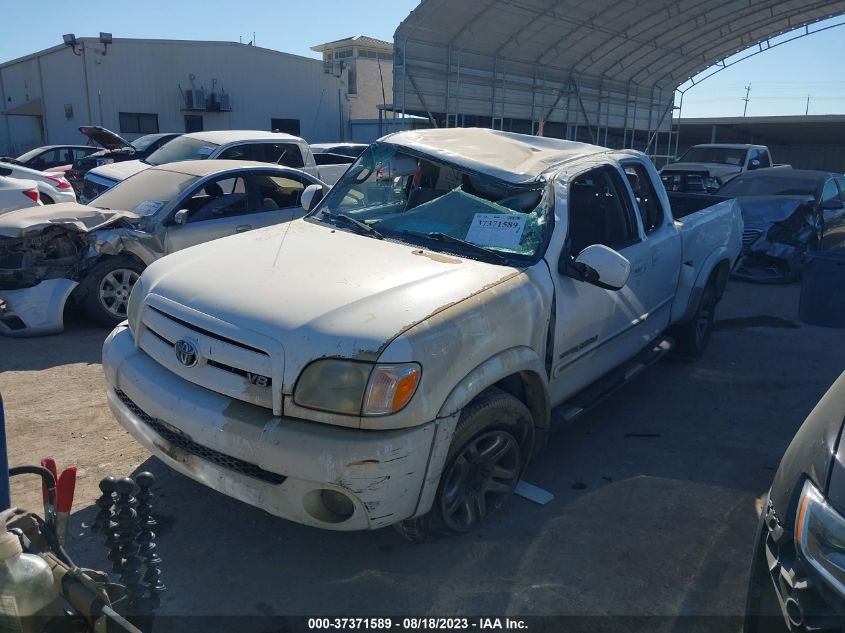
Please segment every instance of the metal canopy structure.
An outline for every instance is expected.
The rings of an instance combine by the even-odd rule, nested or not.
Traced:
[[[655,153],[661,133],[667,134],[667,151],[673,145],[672,114],[677,88],[706,69],[756,45],[761,51],[773,45],[773,39],[802,27],[810,34],[810,25],[845,12],[845,0],[594,0],[588,4],[578,0],[423,0],[396,30],[394,42],[394,102],[399,112],[427,116],[435,126],[447,127],[472,125],[579,140],[615,147],[632,147]]]

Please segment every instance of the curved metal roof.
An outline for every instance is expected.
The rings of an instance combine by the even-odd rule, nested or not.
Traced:
[[[571,70],[576,73],[620,81],[674,88],[690,77],[730,56],[775,36],[845,12],[845,0],[596,0],[586,3],[581,0],[423,0],[400,25],[395,34],[395,44],[400,47],[406,39],[423,40],[429,43],[522,62]]]
[[[710,67],[732,63],[731,57],[756,45],[760,51],[781,43],[779,36],[803,27],[809,35],[811,24],[845,13],[845,0],[592,0],[588,3],[578,0],[423,0],[396,29],[394,45],[394,104],[402,113],[426,114],[435,125],[449,127],[475,125],[525,133],[558,136],[611,146],[657,148],[660,133],[669,132],[666,142],[672,145],[671,116],[677,87]]]

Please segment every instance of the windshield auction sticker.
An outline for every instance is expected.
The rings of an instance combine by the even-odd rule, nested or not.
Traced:
[[[141,216],[146,216],[151,215],[155,213],[163,206],[164,202],[158,201],[144,201],[135,207],[133,211]]]
[[[527,216],[516,214],[488,214],[476,213],[465,238],[468,241],[481,246],[491,246],[515,249],[519,246],[525,227]]]

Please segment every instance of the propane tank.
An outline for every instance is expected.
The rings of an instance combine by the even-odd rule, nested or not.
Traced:
[[[42,630],[48,619],[63,614],[50,565],[38,555],[24,553],[19,538],[6,530],[5,521],[0,527],[0,622],[6,627],[1,630],[28,633]]]

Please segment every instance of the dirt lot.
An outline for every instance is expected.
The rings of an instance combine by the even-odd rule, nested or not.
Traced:
[[[495,522],[476,534],[411,546],[392,530],[348,534],[323,532],[289,523],[216,493],[175,474],[144,452],[113,420],[105,404],[99,357],[105,331],[74,322],[63,335],[29,340],[0,339],[0,388],[6,401],[11,464],[34,463],[50,453],[63,465],[74,464],[81,469],[72,525],[75,538],[71,550],[80,564],[103,565],[105,551],[84,527],[92,520],[100,477],[148,469],[158,476],[159,545],[167,587],[164,614],[273,615],[479,614],[660,615],[740,615],[760,496],[764,495],[784,449],[810,409],[844,368],[845,331],[805,326],[797,322],[798,287],[731,284],[717,314],[717,328],[706,356],[695,364],[666,359],[571,426],[557,428],[544,455],[532,465],[525,479],[554,493],[555,499],[544,507],[516,497]],[[13,483],[13,501],[20,506],[39,507],[38,483],[28,478]],[[668,618],[661,629],[685,630]],[[257,624],[243,630],[265,630]]]

